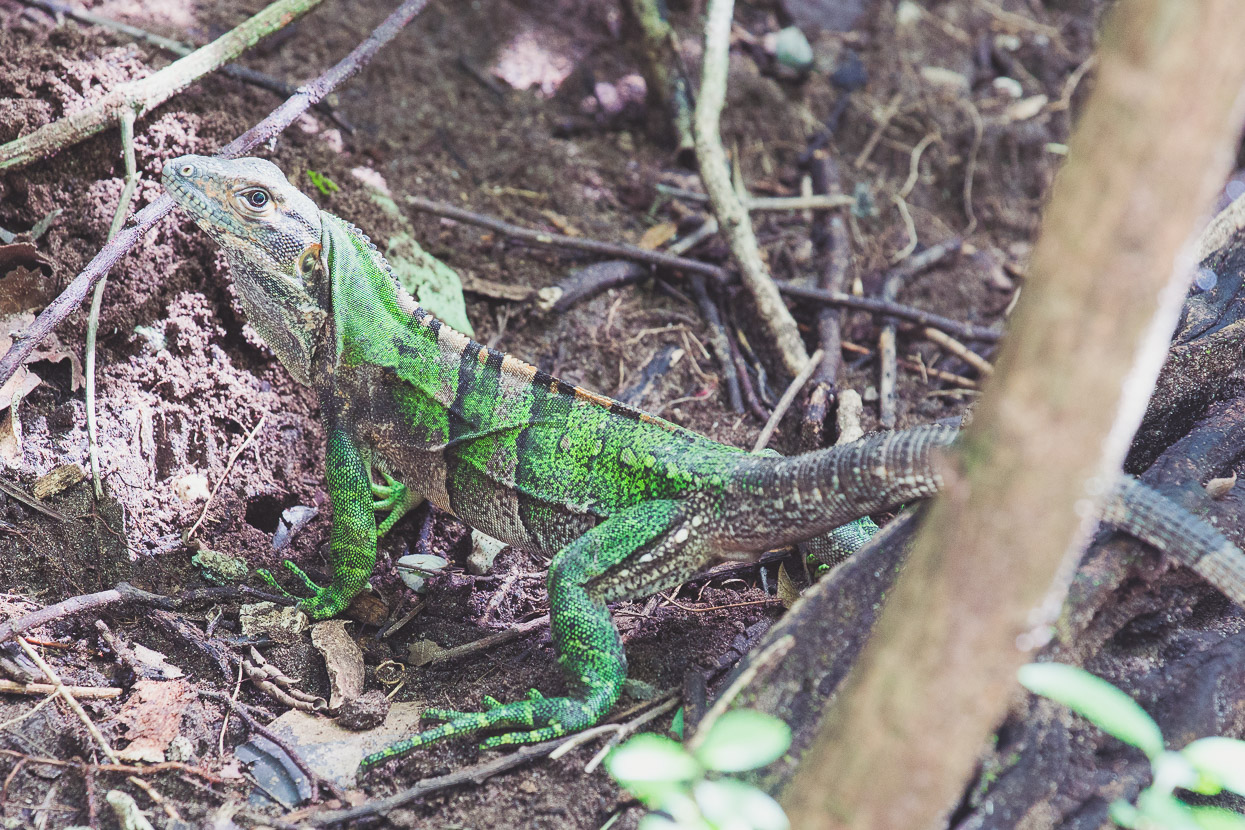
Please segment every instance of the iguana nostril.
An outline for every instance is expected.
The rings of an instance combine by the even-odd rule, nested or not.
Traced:
[[[191,164],[186,164],[181,167],[179,172],[184,176],[190,176],[194,172],[194,168]]]

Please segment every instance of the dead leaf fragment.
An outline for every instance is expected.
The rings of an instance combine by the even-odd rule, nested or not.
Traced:
[[[1018,122],[1030,119],[1041,113],[1047,104],[1049,99],[1046,95],[1039,94],[1012,103],[1004,110],[1004,118],[1009,122]]]
[[[642,248],[648,250],[656,250],[664,245],[677,234],[677,226],[674,222],[666,221],[653,226],[647,229],[637,244]]]
[[[408,664],[417,667],[425,665],[435,660],[447,650],[434,642],[420,639],[408,645]]]
[[[0,458],[7,466],[14,467],[20,466],[22,455],[22,432],[20,418],[18,414],[18,405],[21,400],[20,396],[15,396],[12,400],[7,412],[0,416]]]
[[[79,465],[70,463],[61,465],[55,468],[35,481],[31,489],[32,495],[41,500],[57,494],[85,480],[86,474]]]
[[[364,664],[362,651],[346,630],[344,620],[334,619],[315,624],[311,630],[312,644],[324,657],[330,681],[330,692],[329,708],[334,711],[339,709],[343,703],[357,699],[362,695],[364,684]]]
[[[1217,500],[1221,499],[1229,493],[1233,488],[1237,479],[1236,473],[1234,471],[1231,476],[1212,479],[1205,486],[1206,491],[1210,498]]]
[[[780,565],[778,573],[776,591],[779,598],[785,608],[790,609],[799,598],[801,593],[799,588],[787,572],[784,565]]]
[[[128,728],[129,746],[117,752],[122,760],[160,763],[165,760],[164,751],[179,733],[185,708],[198,698],[188,683],[178,680],[159,681],[143,679],[135,683],[128,699],[117,716],[117,721]]]

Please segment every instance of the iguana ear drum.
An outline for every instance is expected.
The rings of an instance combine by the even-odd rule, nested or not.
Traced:
[[[297,262],[297,268],[299,273],[305,277],[311,274],[314,270],[318,262],[318,258],[322,248],[319,243],[314,243],[307,248],[300,256]]]

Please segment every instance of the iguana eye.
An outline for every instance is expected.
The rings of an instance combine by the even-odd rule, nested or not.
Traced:
[[[261,188],[255,188],[242,193],[241,196],[249,208],[258,211],[263,210],[269,203],[271,198],[269,193],[265,190]]]

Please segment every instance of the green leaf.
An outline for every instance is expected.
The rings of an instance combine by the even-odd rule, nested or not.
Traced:
[[[1137,808],[1140,820],[1136,826],[1166,830],[1201,830],[1195,817],[1189,806],[1180,801],[1169,793],[1156,791],[1151,787],[1140,793],[1137,799]]]
[[[746,783],[729,779],[699,781],[694,787],[693,793],[701,812],[712,826],[724,830],[789,830],[789,822],[780,805],[766,793]]]
[[[637,830],[682,830],[681,825],[662,815],[653,813],[649,813],[642,817],[639,822]]]
[[[1245,830],[1245,816],[1222,808],[1203,806],[1190,806],[1190,810],[1196,822],[1202,830]]]
[[[312,184],[324,195],[339,191],[340,187],[332,180],[326,176],[309,168],[306,172]]]
[[[693,754],[707,768],[722,772],[736,772],[764,766],[782,756],[791,743],[791,730],[784,722],[770,715],[752,710],[740,709],[727,712],[714,723],[704,741]]]
[[[1063,704],[1084,717],[1105,732],[1124,742],[1141,749],[1149,758],[1154,759],[1165,750],[1160,729],[1150,716],[1126,694],[1106,681],[1078,667],[1055,663],[1038,663],[1022,666],[1018,672],[1019,682],[1032,692]]]
[[[625,786],[631,789],[635,784],[658,783],[686,783],[704,775],[704,769],[679,743],[653,733],[640,733],[613,750],[605,759],[605,766],[612,776]]]
[[[685,730],[684,707],[679,707],[674,716],[669,730],[677,739],[682,740],[685,736]]]
[[[1219,786],[1241,795],[1245,795],[1245,741],[1221,737],[1208,737],[1190,743],[1180,753],[1198,772]]]
[[[1109,816],[1114,823],[1124,828],[1133,828],[1137,827],[1140,820],[1140,814],[1136,807],[1124,800],[1115,800],[1109,807]]]

